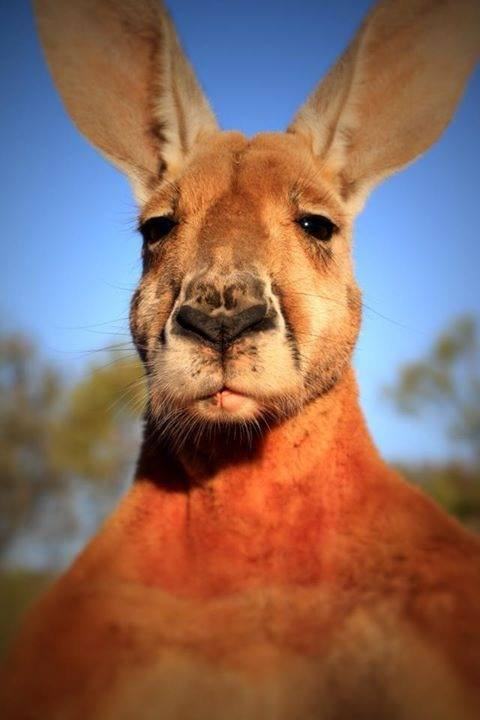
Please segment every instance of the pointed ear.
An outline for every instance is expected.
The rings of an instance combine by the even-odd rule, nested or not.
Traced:
[[[215,118],[182,51],[171,21],[160,0],[34,0],[39,32],[53,77],[69,113],[81,132],[118,167],[128,175],[138,200],[145,200],[149,190],[167,168],[173,170],[184,162],[186,156],[201,136],[218,130]]]
[[[347,50],[295,117],[289,131],[304,136],[311,145],[313,152],[324,160],[326,165],[339,180],[339,192],[359,208],[370,189],[383,178],[409,163],[436,141],[450,120],[478,57],[480,45],[480,2],[476,0],[385,0],[374,7]]]

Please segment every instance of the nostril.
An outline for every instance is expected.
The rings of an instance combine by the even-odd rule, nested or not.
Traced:
[[[195,334],[209,341],[214,343],[218,342],[219,333],[220,333],[218,320],[188,305],[183,305],[178,312],[175,318],[176,322],[182,329],[188,333]]]
[[[224,322],[226,335],[231,342],[247,331],[257,332],[270,329],[274,327],[274,321],[273,317],[268,315],[268,310],[266,302],[248,308],[233,316],[226,318]]]

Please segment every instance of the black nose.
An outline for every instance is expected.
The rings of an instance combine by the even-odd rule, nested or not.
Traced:
[[[255,332],[272,328],[274,324],[273,318],[268,316],[266,303],[251,306],[235,314],[230,315],[224,314],[212,315],[192,307],[187,304],[182,305],[175,318],[176,328],[182,334],[194,336],[220,349],[225,349],[241,336],[249,332]]]

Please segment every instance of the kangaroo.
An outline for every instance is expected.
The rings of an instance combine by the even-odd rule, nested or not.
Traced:
[[[56,85],[78,129],[130,179],[139,208],[139,228],[143,238],[143,273],[131,305],[131,333],[145,368],[149,396],[142,444],[133,486],[84,551],[30,612],[12,648],[3,673],[2,717],[8,720],[473,720],[480,717],[480,542],[383,462],[371,439],[361,411],[351,359],[361,320],[361,295],[354,278],[351,254],[351,224],[375,184],[421,155],[440,135],[454,112],[479,54],[480,4],[474,0],[385,0],[374,7],[344,54],[300,110],[285,133],[262,133],[250,139],[238,132],[221,131],[187,61],[164,6],[156,0],[35,0],[39,31]]]

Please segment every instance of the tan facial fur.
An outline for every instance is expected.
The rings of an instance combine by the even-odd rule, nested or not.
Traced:
[[[166,417],[180,421],[194,417],[212,421],[242,421],[289,414],[333,386],[348,363],[360,323],[360,299],[353,277],[350,250],[350,217],[332,182],[301,138],[282,134],[261,134],[249,140],[237,133],[218,133],[193,156],[180,176],[166,178],[152,194],[142,213],[142,220],[170,214],[179,222],[175,229],[150,248],[144,246],[144,273],[132,305],[131,322],[133,336],[145,361],[149,382],[152,414],[160,420]],[[215,295],[205,307],[211,313],[237,312],[245,278],[258,286],[259,299],[265,301],[274,327],[242,335],[222,352],[192,338],[175,334],[173,318],[181,305],[186,302],[192,285]],[[310,237],[297,223],[298,218],[311,213],[328,217],[339,228],[328,242]],[[211,400],[223,387],[246,396],[235,412],[227,412]],[[229,292],[237,293],[235,307],[228,309]]]

